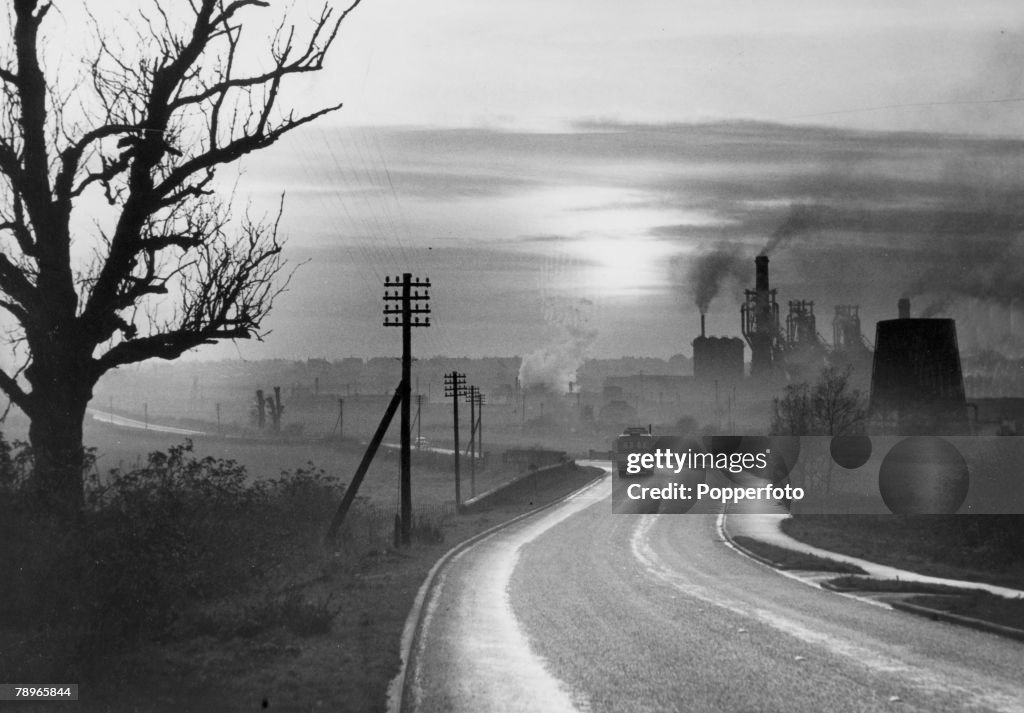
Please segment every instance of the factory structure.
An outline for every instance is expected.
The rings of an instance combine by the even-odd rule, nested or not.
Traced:
[[[694,378],[698,381],[739,382],[745,379],[745,348],[750,348],[750,378],[764,382],[799,381],[812,378],[826,365],[851,366],[855,372],[865,375],[870,372],[872,352],[870,345],[862,334],[858,305],[840,305],[835,307],[832,345],[828,344],[818,330],[813,300],[788,300],[788,311],[783,321],[776,289],[770,287],[768,256],[762,254],[755,258],[755,283],[753,289],[746,289],[740,312],[740,324],[742,337],[707,337],[705,315],[701,315],[701,334],[692,341]]]
[[[745,289],[739,316],[741,336],[708,336],[706,315],[700,314],[700,335],[692,340],[693,377],[646,375],[609,377],[605,382],[605,402],[628,407],[632,413],[668,416],[684,402],[713,422],[743,426],[762,425],[770,414],[771,402],[786,383],[814,382],[824,367],[850,368],[854,387],[869,395],[869,429],[872,433],[960,435],[978,431],[979,415],[995,414],[987,419],[999,421],[1003,430],[1024,420],[1024,401],[1007,416],[1008,399],[996,404],[968,404],[954,319],[910,317],[910,299],[899,300],[896,318],[877,322],[874,345],[863,335],[859,305],[835,304],[830,341],[820,334],[814,301],[799,299],[785,301],[785,314],[776,289],[771,288],[768,255],[756,256],[753,288]],[[746,351],[750,350],[748,374]]]

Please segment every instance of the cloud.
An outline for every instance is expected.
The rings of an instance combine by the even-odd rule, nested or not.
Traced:
[[[921,133],[886,133],[747,122],[652,125],[594,121],[546,132],[463,129],[378,128],[364,144],[326,132],[326,145],[348,142],[357,148],[326,162],[309,162],[293,150],[279,173],[285,179],[298,172],[325,195],[336,192],[331,220],[322,226],[308,219],[290,232],[366,246],[346,252],[351,260],[389,260],[378,271],[390,270],[395,255],[420,261],[428,244],[434,261],[446,256],[443,272],[457,280],[482,279],[500,285],[509,310],[535,314],[545,288],[586,283],[579,277],[594,266],[588,241],[656,241],[665,254],[665,268],[686,295],[686,304],[730,313],[753,278],[753,257],[767,246],[771,249],[772,279],[781,299],[815,299],[820,316],[836,304],[861,304],[865,323],[893,316],[898,296],[914,294],[916,311],[955,312],[965,300],[1004,302],[1024,292],[1022,236],[1024,214],[1024,141]],[[380,217],[362,217],[361,211],[372,211],[374,190],[399,207]],[[410,222],[399,245],[386,226],[399,212]],[[368,170],[357,171],[361,158],[373,157]],[[523,353],[520,343],[502,351]],[[310,215],[324,209],[309,203]]]

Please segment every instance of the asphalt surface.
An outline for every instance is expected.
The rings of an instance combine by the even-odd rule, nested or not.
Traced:
[[[180,435],[209,435],[204,432],[196,430],[179,428],[154,424],[113,414],[109,412],[89,408],[88,410],[96,421],[119,427],[128,428]]]
[[[521,521],[465,549],[442,568],[426,598],[406,678],[403,711],[723,711],[731,713],[850,711],[1024,711],[1024,645],[1009,639],[926,619],[813,587],[745,558],[722,542],[715,515],[613,515],[609,477],[569,501]]]

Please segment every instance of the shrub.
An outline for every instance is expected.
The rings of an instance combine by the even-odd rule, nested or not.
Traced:
[[[329,514],[340,498],[341,484],[311,464],[269,482],[251,483],[243,466],[232,460],[196,457],[191,442],[150,454],[144,463],[130,469],[115,469],[103,480],[94,472],[86,480],[86,509],[73,526],[41,517],[30,496],[30,456],[21,444],[7,444],[0,435],[0,571],[10,574],[0,591],[0,624],[22,630],[20,649],[0,651],[0,672],[9,678],[16,673],[43,675],[44,653],[64,652],[64,660],[51,659],[52,674],[89,673],[80,666],[96,665],[97,653],[112,653],[138,640],[159,640],[179,634],[184,620],[195,621],[196,612],[238,595],[245,601],[254,590],[266,595],[234,618],[234,631],[284,626],[300,635],[326,632],[337,611],[330,601],[309,600],[298,591],[274,589],[273,576],[278,568],[296,572],[305,565],[321,574],[325,555],[320,542]]]

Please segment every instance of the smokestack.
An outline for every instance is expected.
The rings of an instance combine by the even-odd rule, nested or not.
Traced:
[[[762,254],[755,258],[756,271],[755,290],[759,292],[767,292],[769,289],[769,284],[768,267],[769,259],[767,255]]]
[[[898,315],[899,319],[910,319],[910,299],[905,297],[898,300]]]
[[[706,335],[705,326],[705,314],[701,313],[700,318],[700,322],[701,328],[700,335],[703,339]]]

